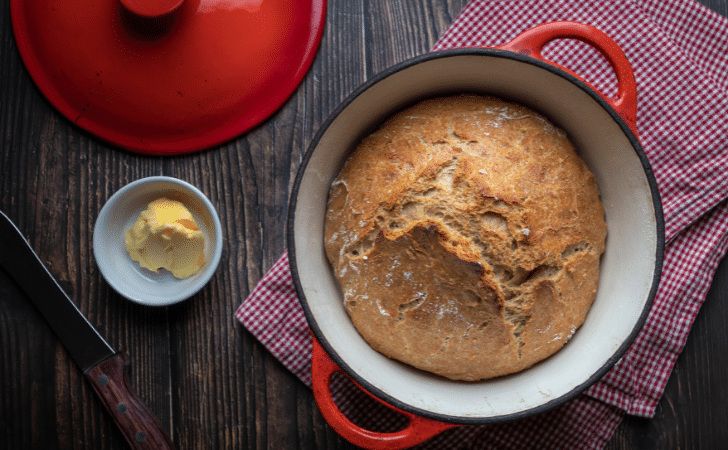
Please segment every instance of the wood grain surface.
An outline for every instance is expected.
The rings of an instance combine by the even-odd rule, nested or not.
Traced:
[[[130,384],[168,431],[178,449],[353,449],[324,422],[308,389],[269,354],[233,317],[235,310],[284,249],[286,211],[290,188],[303,153],[324,119],[352,90],[376,73],[400,61],[427,52],[463,8],[468,0],[330,0],[325,31],[314,64],[297,91],[269,120],[235,140],[204,152],[172,157],[143,156],[107,146],[61,117],[35,86],[22,63],[13,37],[8,1],[0,2],[0,209],[13,220],[74,302],[113,347],[131,357]],[[94,220],[111,194],[135,179],[163,174],[186,180],[201,189],[218,209],[225,237],[223,258],[215,277],[199,294],[182,304],[161,308],[145,308],[123,299],[108,286],[98,272],[91,247]],[[126,443],[74,363],[34,309],[0,269],[0,449],[125,449]],[[728,264],[723,260],[708,296],[653,419],[626,418],[606,449],[724,449],[728,440]],[[700,1],[723,15],[728,15],[727,0]]]

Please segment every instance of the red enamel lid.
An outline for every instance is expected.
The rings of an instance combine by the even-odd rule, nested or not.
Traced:
[[[204,149],[234,138],[268,118],[289,98],[309,69],[319,44],[325,21],[326,0],[98,0],[94,2],[71,0],[53,0],[37,1],[11,0],[12,23],[20,54],[31,76],[44,95],[69,120],[111,144],[142,153],[172,155]]]

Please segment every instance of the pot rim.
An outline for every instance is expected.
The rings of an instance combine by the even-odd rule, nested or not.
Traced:
[[[397,408],[424,417],[448,423],[471,425],[497,423],[521,419],[550,410],[565,403],[580,394],[604,376],[624,355],[645,323],[658,289],[664,256],[665,242],[665,228],[663,211],[657,182],[648,159],[637,137],[623,117],[619,115],[598,91],[581,78],[549,62],[511,51],[494,48],[473,47],[443,50],[428,53],[405,60],[382,71],[363,83],[335,108],[318,130],[302,159],[292,188],[287,219],[287,245],[291,274],[298,298],[314,337],[343,372],[371,394]],[[530,409],[510,414],[485,417],[457,416],[441,414],[414,407],[378,389],[353,370],[328,342],[318,325],[310,309],[300,281],[296,256],[294,226],[299,189],[308,164],[319,142],[334,120],[360,95],[384,79],[407,68],[432,60],[467,55],[505,58],[536,66],[563,78],[575,85],[595,100],[617,124],[632,146],[641,163],[650,188],[655,214],[656,237],[655,266],[650,291],[640,316],[629,335],[606,362],[584,382],[563,395]]]

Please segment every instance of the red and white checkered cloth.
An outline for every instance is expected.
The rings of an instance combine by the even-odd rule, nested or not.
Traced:
[[[684,345],[691,326],[706,295],[717,266],[728,249],[728,103],[728,20],[691,0],[546,1],[542,2],[472,0],[434,46],[433,51],[452,48],[501,45],[532,26],[557,20],[571,20],[597,26],[619,44],[634,67],[639,96],[637,124],[642,144],[653,167],[663,201],[667,244],[661,284],[645,326],[628,352],[605,377],[572,401],[539,416],[505,424],[460,427],[448,431],[417,447],[425,449],[600,449],[606,444],[625,414],[652,417],[676,359]],[[240,307],[235,317],[304,383],[310,385],[311,337],[292,282],[285,253]],[[576,72],[608,96],[616,92],[616,79],[607,61],[594,49],[578,41],[558,40],[546,46],[544,56]],[[392,431],[402,425],[402,420],[359,391],[343,376],[336,378],[332,387],[337,404],[355,423],[376,431]]]

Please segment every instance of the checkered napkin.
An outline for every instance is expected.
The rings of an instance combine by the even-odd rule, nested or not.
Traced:
[[[728,20],[690,0],[616,1],[500,1],[472,0],[434,46],[433,51],[461,47],[493,47],[507,42],[520,33],[536,25],[557,20],[571,20],[596,26],[617,42],[633,65],[639,92],[637,125],[641,142],[653,167],[663,201],[667,245],[661,282],[648,320],[628,352],[604,378],[573,400],[546,413],[528,419],[502,424],[458,427],[417,446],[424,449],[600,449],[606,444],[625,414],[652,417],[677,356],[682,349],[694,319],[708,291],[716,267],[728,249],[728,93]],[[236,312],[236,318],[293,373],[310,386],[311,337],[292,282],[287,257],[284,253]],[[616,92],[616,79],[607,61],[593,48],[576,40],[558,40],[547,45],[543,53],[547,58],[576,72],[608,96]],[[333,396],[342,411],[356,424],[375,431],[395,431],[407,421],[358,391],[344,376],[336,376],[332,383]]]

